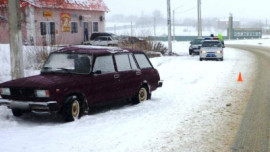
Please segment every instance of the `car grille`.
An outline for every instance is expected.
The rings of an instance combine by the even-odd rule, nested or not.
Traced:
[[[12,96],[21,97],[34,97],[35,95],[35,93],[33,89],[23,88],[11,88],[11,94]]]

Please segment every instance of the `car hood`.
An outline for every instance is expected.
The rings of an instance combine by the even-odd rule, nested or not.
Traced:
[[[0,83],[0,87],[12,87],[25,88],[23,87],[32,88],[41,88],[48,89],[51,87],[53,87],[58,86],[69,82],[73,82],[77,80],[74,77],[74,76],[66,74],[67,75],[61,74],[51,74],[53,75],[47,74],[42,74],[40,75],[39,75],[23,78],[18,79],[5,82],[1,84]]]
[[[189,47],[195,48],[198,48],[202,46],[202,44],[194,44]]]
[[[203,51],[212,52],[220,51],[224,49],[221,47],[201,47],[202,52]]]

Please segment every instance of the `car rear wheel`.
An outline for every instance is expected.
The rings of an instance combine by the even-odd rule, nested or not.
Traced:
[[[79,99],[75,98],[68,98],[68,99],[63,108],[63,116],[65,121],[68,122],[75,121],[73,120],[79,119],[81,112],[81,107]]]
[[[148,88],[144,86],[141,86],[139,90],[133,98],[134,99],[132,99],[134,104],[137,104],[145,101],[150,98],[147,96],[149,95],[148,90]]]
[[[12,112],[15,117],[19,117],[23,115],[23,112],[19,109],[12,109]]]
[[[201,61],[204,59],[200,58],[200,62]]]
[[[191,50],[189,50],[189,55],[192,55],[193,53],[193,51]]]

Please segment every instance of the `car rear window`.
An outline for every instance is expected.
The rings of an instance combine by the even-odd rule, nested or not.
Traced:
[[[112,73],[115,72],[113,60],[112,55],[108,55],[110,56],[102,56],[96,57],[96,60],[94,65],[93,72],[100,71],[101,71],[102,74],[108,73]]]
[[[202,47],[222,47],[222,44],[218,41],[208,41],[210,42],[205,41],[202,45]]]
[[[140,68],[142,69],[147,68],[152,68],[152,67],[149,61],[145,55],[143,54],[135,54],[135,57],[138,63]]]

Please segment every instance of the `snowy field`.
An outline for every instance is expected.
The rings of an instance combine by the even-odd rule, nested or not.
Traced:
[[[234,113],[242,99],[250,89],[250,84],[253,78],[253,68],[256,64],[253,55],[236,49],[224,48],[224,62],[210,61],[206,61],[200,62],[198,56],[188,56],[188,42],[173,42],[173,51],[181,56],[152,58],[151,61],[154,66],[159,72],[162,80],[164,80],[164,86],[156,91],[152,93],[152,99],[141,104],[135,105],[130,104],[105,108],[93,114],[87,115],[77,121],[69,123],[63,123],[60,118],[54,115],[34,114],[28,114],[20,118],[13,117],[11,111],[5,107],[0,107],[0,152],[43,152],[58,151],[81,152],[174,152],[221,151],[229,151],[230,145],[233,137],[230,136],[230,130],[236,130],[237,126],[231,126],[230,123],[241,120],[241,112]],[[8,46],[4,45],[0,45],[0,82],[10,79],[9,71],[10,73]],[[244,82],[240,83],[236,81],[238,77],[238,72],[242,72]],[[28,70],[26,75],[31,75],[37,71]]]
[[[157,25],[154,32],[154,28],[153,25],[155,24],[147,25],[134,25],[134,23],[133,22],[132,29],[132,35],[135,36],[154,36],[156,33],[156,36],[167,36],[168,34],[168,30],[167,25]],[[106,23],[106,32],[113,33],[117,35],[131,35],[131,23],[107,22],[109,23]],[[197,35],[197,29],[196,27],[188,26],[177,26],[176,24],[175,28],[175,32],[176,36],[192,36]],[[208,36],[213,33],[220,33],[224,35],[225,36],[227,35],[227,31],[218,31],[213,27],[209,28],[204,28],[202,32],[203,35]]]

